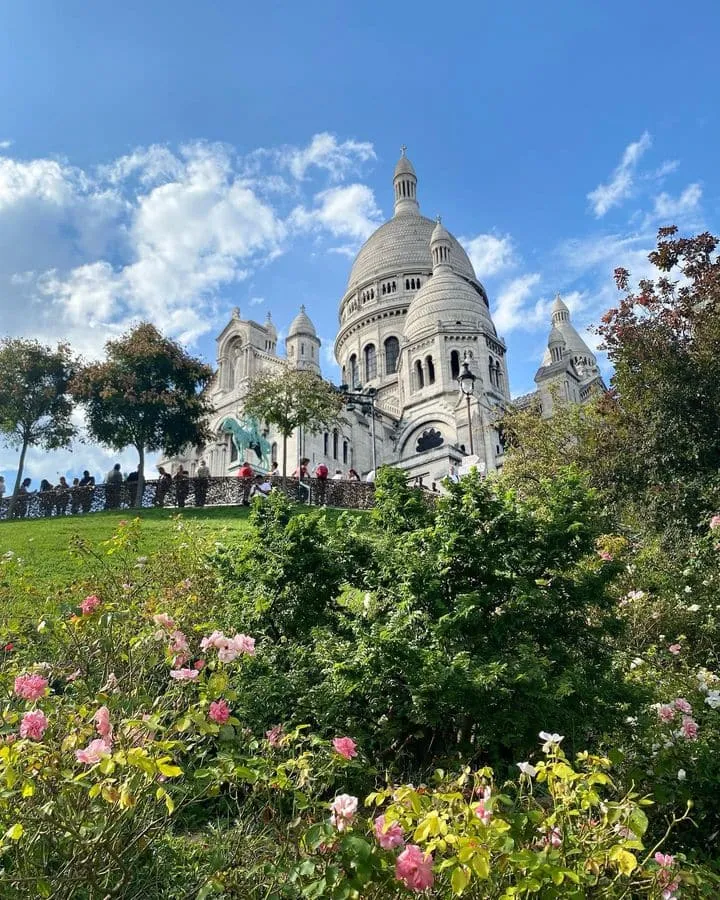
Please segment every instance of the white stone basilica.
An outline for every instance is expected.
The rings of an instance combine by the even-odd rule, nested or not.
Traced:
[[[450,465],[463,465],[473,445],[477,467],[489,473],[501,467],[503,450],[496,426],[501,413],[510,402],[505,343],[493,324],[488,296],[462,246],[441,224],[421,215],[417,197],[417,175],[404,150],[393,177],[394,215],[364,243],[351,269],[347,288],[339,306],[339,329],[333,350],[345,384],[351,389],[374,390],[374,406],[350,409],[345,416],[347,423],[335,431],[318,435],[296,434],[288,443],[288,473],[294,469],[300,457],[309,457],[311,469],[323,462],[332,473],[353,468],[363,477],[377,464],[399,465],[413,478],[420,476],[427,487],[447,476]],[[208,390],[215,412],[211,426],[216,441],[200,454],[195,451],[167,462],[174,467],[181,463],[193,474],[200,458],[205,458],[214,476],[233,475],[246,458],[261,472],[274,460],[282,466],[282,440],[269,429],[262,430],[262,440],[245,445],[236,435],[253,430],[243,418],[242,399],[249,382],[258,371],[286,366],[320,371],[320,339],[303,306],[289,327],[283,359],[277,352],[278,334],[269,314],[264,325],[242,319],[237,309],[217,339],[218,370]],[[527,405],[536,395],[546,415],[552,410],[553,397],[581,403],[601,381],[595,357],[570,322],[568,309],[559,297],[555,300],[547,354],[536,376],[538,391],[519,400]],[[457,381],[466,362],[475,379],[469,407]]]

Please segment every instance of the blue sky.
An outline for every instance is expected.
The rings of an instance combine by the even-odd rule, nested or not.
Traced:
[[[101,2],[0,1],[0,332],[69,340],[88,357],[99,354],[104,341],[143,316],[214,361],[214,339],[234,306],[260,321],[270,309],[281,333],[304,302],[329,352],[352,256],[369,232],[392,213],[391,174],[403,142],[418,172],[420,206],[463,240],[489,293],[497,327],[508,343],[511,389],[516,395],[530,389],[548,331],[548,305],[562,291],[580,328],[594,322],[615,297],[611,274],[616,264],[647,275],[646,257],[658,226],[675,222],[688,232],[718,228],[720,188],[717,163],[720,8],[714,3],[525,2],[505,3],[293,3]],[[108,467],[111,457],[98,449],[80,445],[73,454],[30,455],[30,476]],[[12,474],[16,454],[0,450],[0,471]],[[326,354],[326,374],[336,374]]]

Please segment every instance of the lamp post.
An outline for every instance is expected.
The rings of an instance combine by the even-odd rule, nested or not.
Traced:
[[[370,415],[371,425],[372,461],[373,471],[377,471],[376,439],[375,422],[375,400],[377,392],[376,388],[370,387],[363,390],[360,385],[355,386],[351,390],[347,384],[342,384],[339,388],[344,403],[348,411],[352,411],[357,406],[364,415]]]
[[[474,384],[477,378],[470,370],[468,361],[466,359],[462,365],[462,371],[458,377],[461,392],[466,397],[468,423],[469,437],[470,454],[474,456],[474,447],[471,416],[471,397],[474,392]]]

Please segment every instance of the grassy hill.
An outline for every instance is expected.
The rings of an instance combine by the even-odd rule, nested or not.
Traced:
[[[136,511],[127,510],[95,513],[84,516],[29,520],[18,520],[0,523],[0,556],[10,551],[22,558],[45,588],[65,587],[77,577],[77,563],[71,551],[75,538],[81,538],[94,544],[108,539],[116,529],[120,521],[139,516],[142,521],[142,541],[140,552],[149,557],[160,550],[170,534],[170,522],[179,514],[175,509],[148,509]],[[183,518],[194,523],[201,531],[220,534],[237,533],[248,527],[249,508],[232,506],[198,509],[188,508],[183,513]]]

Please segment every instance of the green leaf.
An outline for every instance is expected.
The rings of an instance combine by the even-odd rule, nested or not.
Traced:
[[[24,828],[22,824],[16,823],[7,830],[6,835],[7,838],[14,841],[18,841],[22,836],[24,832]]]
[[[451,884],[452,890],[455,895],[461,895],[469,883],[470,877],[468,872],[463,866],[459,866],[454,869],[451,878]]]

